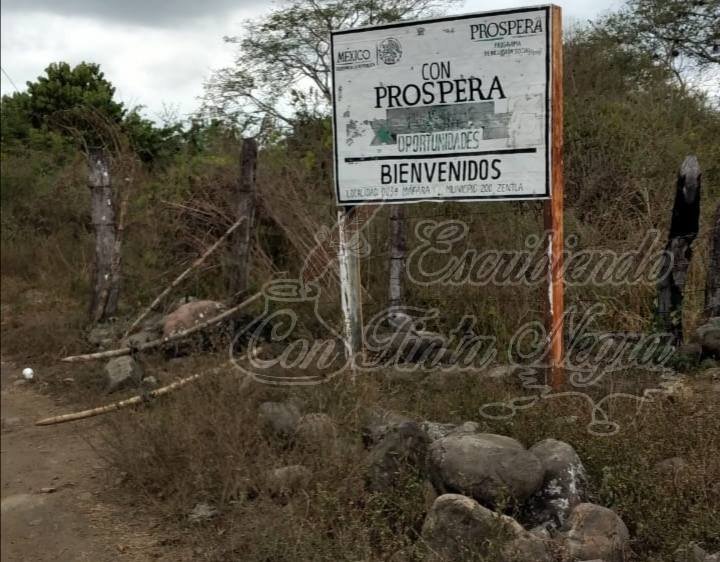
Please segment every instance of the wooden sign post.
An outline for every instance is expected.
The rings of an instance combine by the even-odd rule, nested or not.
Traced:
[[[553,388],[563,385],[563,151],[562,46],[561,8],[549,5],[390,24],[332,32],[331,42],[332,55],[335,186],[340,213],[340,268],[348,353],[356,351],[362,340],[359,288],[357,257],[347,250],[354,233],[342,232],[351,225],[349,207],[384,203],[508,201],[539,199],[545,200],[545,226],[548,233],[549,285],[546,312],[549,378]]]
[[[545,201],[544,224],[548,237],[548,298],[546,307],[545,322],[549,348],[548,353],[549,375],[551,386],[556,390],[565,384],[565,375],[563,366],[564,350],[564,288],[563,267],[564,233],[563,206],[564,198],[563,125],[563,67],[562,44],[562,16],[560,7],[552,6],[551,11],[551,99],[551,156],[552,162],[550,199]]]

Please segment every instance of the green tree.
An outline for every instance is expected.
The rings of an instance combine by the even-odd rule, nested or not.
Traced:
[[[82,62],[73,68],[66,62],[51,63],[45,71],[46,76],[41,76],[34,82],[28,82],[29,108],[31,123],[36,127],[42,126],[49,117],[60,111],[78,108],[89,108],[97,111],[110,120],[117,123],[121,122],[126,112],[122,103],[114,100],[115,88],[105,77],[98,64]]]
[[[105,77],[98,64],[83,62],[74,67],[64,62],[50,64],[43,75],[33,82],[27,82],[27,91],[1,97],[2,119],[1,135],[3,144],[14,140],[27,141],[38,131],[47,131],[55,126],[54,120],[64,112],[75,110],[88,110],[95,111],[111,123],[121,123],[126,113],[123,104],[114,100],[115,88]]]

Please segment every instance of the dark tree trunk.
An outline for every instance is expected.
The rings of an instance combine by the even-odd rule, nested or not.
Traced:
[[[696,237],[699,229],[700,202],[701,196],[701,173],[697,159],[693,156],[687,156],[683,162],[678,175],[676,192],[668,241],[661,275],[658,281],[658,306],[657,311],[659,324],[664,331],[672,334],[677,345],[681,344],[683,336],[682,321],[683,292],[692,255],[692,244]]]
[[[405,210],[402,205],[392,205],[390,208],[390,262],[389,285],[389,302],[390,306],[398,307],[404,305],[404,278],[406,254],[407,249],[406,240]]]
[[[236,215],[238,219],[245,217],[244,221],[235,232],[233,248],[235,265],[231,284],[232,298],[233,302],[239,302],[247,291],[248,285],[248,274],[249,256],[251,249],[251,242],[255,219],[256,189],[257,142],[253,139],[244,139],[242,144],[239,181],[236,190]]]
[[[715,317],[720,316],[720,203],[716,209],[710,236],[711,244],[710,260],[708,265],[707,276],[705,302],[705,313],[707,317]]]
[[[88,154],[88,184],[91,191],[91,218],[95,235],[95,249],[93,279],[93,290],[90,308],[90,318],[93,323],[104,321],[116,313],[119,294],[120,277],[119,270],[119,260],[115,250],[118,250],[115,217],[115,207],[107,154],[103,150],[95,149]]]

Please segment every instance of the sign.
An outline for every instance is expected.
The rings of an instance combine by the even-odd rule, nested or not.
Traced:
[[[552,175],[552,28],[551,5],[409,22],[332,32],[333,105],[336,197],[339,205],[354,205],[381,202],[456,201],[542,199],[550,198]]]

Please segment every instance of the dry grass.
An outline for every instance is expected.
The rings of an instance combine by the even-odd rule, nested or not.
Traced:
[[[388,382],[387,376],[369,376],[301,390],[271,388],[257,385],[242,389],[237,375],[228,374],[210,378],[164,401],[109,418],[105,454],[116,469],[130,474],[129,490],[142,493],[151,504],[187,531],[190,542],[201,546],[206,560],[390,560],[402,550],[411,559],[421,559],[422,545],[416,541],[427,507],[423,482],[410,472],[399,489],[389,496],[369,495],[364,489],[364,452],[360,432],[364,408],[382,406],[414,417],[444,422],[479,421],[483,430],[513,436],[528,446],[548,436],[567,441],[576,447],[590,474],[592,500],[615,509],[630,527],[636,561],[670,560],[676,547],[697,540],[712,551],[720,548],[720,414],[716,396],[703,390],[708,384],[698,380],[696,393],[686,399],[660,399],[639,409],[632,402],[617,400],[610,412],[623,429],[615,436],[596,437],[586,431],[590,411],[577,399],[546,400],[506,421],[487,420],[478,414],[480,404],[519,393],[508,385],[461,377],[446,381],[444,388],[416,381]],[[262,400],[292,398],[303,403],[305,412],[327,412],[339,427],[339,445],[319,452],[267,438],[257,424],[256,407]],[[289,498],[274,498],[266,491],[265,474],[269,469],[292,464],[308,465],[313,474],[311,487]],[[201,500],[219,507],[221,515],[202,526],[187,523],[186,514]],[[690,464],[687,472],[669,477],[655,471],[657,461],[680,455]]]

